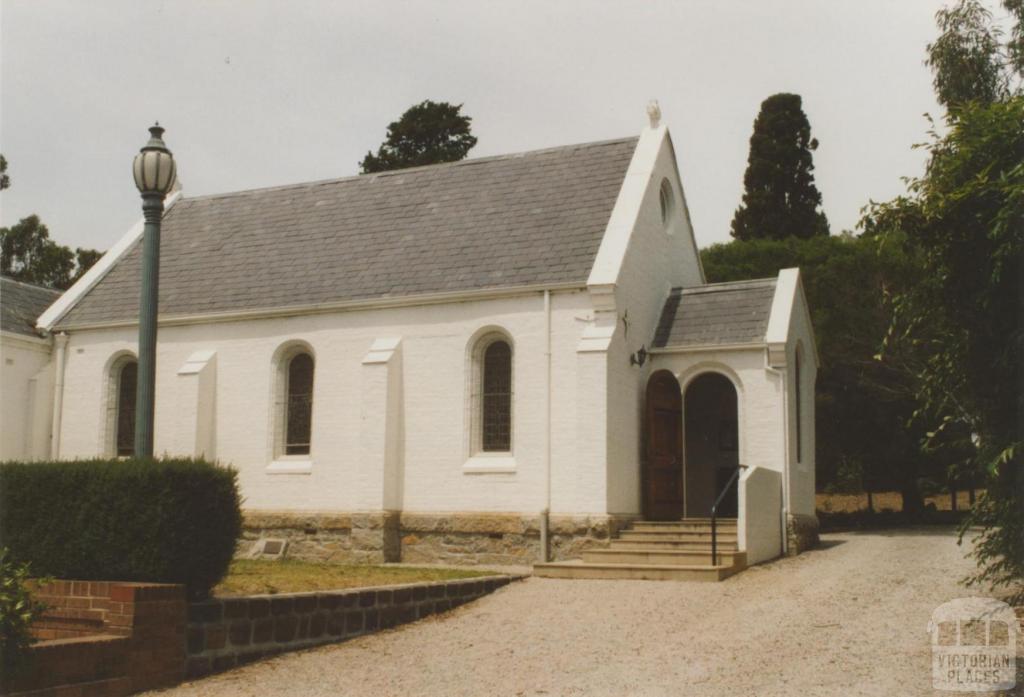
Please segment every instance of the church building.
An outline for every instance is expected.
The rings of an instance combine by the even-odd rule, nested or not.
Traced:
[[[702,270],[670,134],[652,109],[649,124],[638,136],[331,180],[196,197],[176,192],[168,199],[162,234],[156,380],[155,451],[159,454],[204,456],[238,469],[248,547],[268,538],[286,540],[290,557],[337,560],[531,564],[550,576],[620,564],[636,577],[664,577],[640,567],[671,566],[671,553],[706,554],[713,505],[718,546],[737,569],[802,549],[815,543],[814,385],[819,358],[798,269],[784,269],[775,278],[709,285]],[[51,439],[37,439],[27,457],[84,458],[132,453],[142,222],[37,320],[51,347],[48,409],[35,409]]]

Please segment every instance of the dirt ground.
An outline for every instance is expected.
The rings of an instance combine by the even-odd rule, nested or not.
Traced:
[[[951,528],[824,534],[822,548],[800,556],[754,567],[722,583],[620,581],[578,581],[529,578],[448,614],[341,644],[286,655],[161,692],[162,697],[270,695],[465,696],[590,695],[698,696],[773,695],[931,695],[931,652],[927,627],[932,609],[950,599],[980,594],[959,584],[972,567]],[[1018,679],[1024,682],[1024,659],[1018,657]]]

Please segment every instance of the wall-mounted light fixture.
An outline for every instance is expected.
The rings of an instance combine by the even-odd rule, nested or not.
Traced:
[[[647,359],[648,353],[643,345],[638,351],[630,355],[630,365],[643,366]]]

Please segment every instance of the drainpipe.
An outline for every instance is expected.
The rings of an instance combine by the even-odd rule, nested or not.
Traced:
[[[56,358],[54,392],[54,400],[51,430],[50,458],[54,460],[60,459],[60,446],[61,424],[65,366],[66,348],[68,341],[68,334],[61,332],[55,335]]]
[[[789,454],[790,450],[789,437],[788,386],[786,379],[786,370],[773,368],[770,364],[769,355],[769,349],[765,349],[765,370],[779,379],[782,385],[783,405],[783,428],[784,432],[783,469],[783,504],[781,512],[781,529],[782,555],[786,556],[788,552],[788,536],[787,532],[788,526],[789,500]]]
[[[550,290],[544,290],[545,341],[545,395],[544,418],[545,431],[544,438],[544,482],[543,486],[544,502],[540,517],[540,562],[547,562],[550,557],[550,550],[549,523],[551,500],[551,396],[551,296]]]

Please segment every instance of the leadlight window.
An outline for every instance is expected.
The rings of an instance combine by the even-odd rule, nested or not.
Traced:
[[[502,339],[488,344],[483,354],[481,384],[481,421],[482,451],[487,452],[509,452],[511,448],[512,366],[512,353],[510,344]]]
[[[289,360],[287,368],[286,383],[285,424],[284,455],[306,455],[310,454],[313,389],[314,363],[312,356],[307,353],[298,353]]]
[[[115,421],[115,447],[117,456],[130,456],[134,455],[137,372],[138,365],[136,361],[131,360],[123,362],[117,376],[117,403]]]

